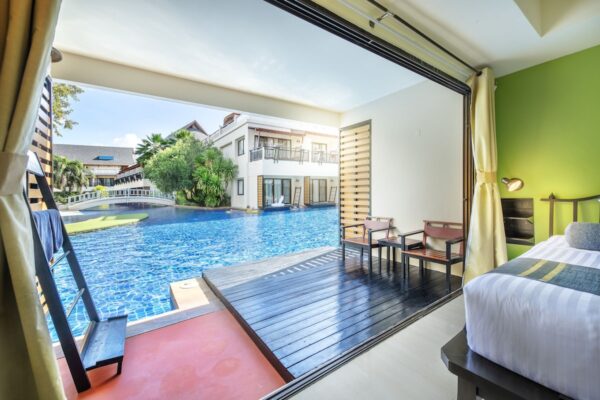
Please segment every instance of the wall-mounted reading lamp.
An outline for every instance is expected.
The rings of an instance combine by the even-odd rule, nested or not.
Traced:
[[[502,178],[501,182],[506,185],[508,191],[511,192],[520,190],[524,185],[523,181],[521,179],[515,178],[510,178],[503,177],[505,178]]]

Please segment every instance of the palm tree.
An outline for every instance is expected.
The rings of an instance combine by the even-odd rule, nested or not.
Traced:
[[[65,169],[68,162],[68,159],[65,157],[57,155],[53,155],[53,187],[60,190],[63,190],[66,184],[65,179]]]
[[[73,192],[76,188],[80,193],[84,186],[88,185],[91,174],[89,170],[85,167],[81,161],[77,160],[68,160],[63,173],[64,173],[65,186],[68,192]]]
[[[172,141],[173,143],[178,140],[185,139],[195,139],[195,138],[194,134],[190,131],[185,129],[180,129],[172,134],[173,138]]]
[[[138,155],[137,162],[142,166],[151,158],[160,151],[166,148],[172,144],[171,141],[164,139],[161,134],[155,133],[148,136],[136,147],[135,154]]]
[[[53,183],[54,187],[61,190],[65,190],[69,193],[76,189],[80,191],[83,187],[88,185],[89,179],[91,172],[85,167],[81,161],[77,160],[71,160],[62,156],[55,155],[53,158]]]
[[[193,173],[193,177],[195,182],[195,188],[205,206],[214,207],[221,205],[225,202],[227,194],[226,190],[229,182],[233,180],[237,174],[237,167],[231,160],[224,157],[222,152],[218,149],[213,147],[208,147],[198,157],[196,161],[196,168]]]

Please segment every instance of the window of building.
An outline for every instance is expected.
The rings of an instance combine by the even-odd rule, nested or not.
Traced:
[[[237,180],[237,195],[244,195],[244,180],[243,178]]]
[[[292,145],[291,144],[291,139],[286,139],[269,137],[265,136],[255,136],[254,143],[254,148],[265,147],[276,147],[282,149],[291,149]]]
[[[243,138],[238,139],[237,144],[237,155],[239,156],[244,155],[245,139],[245,138],[241,137]]]
[[[321,203],[327,201],[327,179],[312,179],[311,197],[312,203]]]
[[[95,160],[107,161],[111,161],[114,160],[114,156],[108,155],[97,155],[99,156],[95,157]]]
[[[312,161],[315,162],[325,162],[326,160],[327,148],[327,144],[323,143],[317,143],[313,142],[312,145]]]
[[[274,203],[278,202],[281,196],[284,197],[283,201],[286,205],[291,203],[291,179],[277,179],[265,178],[263,183],[264,187],[263,194],[266,207]]]

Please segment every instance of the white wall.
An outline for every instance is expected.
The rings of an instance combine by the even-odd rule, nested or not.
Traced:
[[[225,157],[231,159],[238,168],[238,174],[230,184],[228,188],[231,199],[231,206],[237,208],[246,208],[248,205],[248,193],[247,186],[249,153],[248,138],[248,126],[246,122],[237,126],[226,134],[221,136],[213,142],[214,146],[222,150]],[[237,140],[241,138],[245,138],[244,149],[244,155],[237,156]],[[237,193],[237,179],[244,179],[244,195],[238,195]]]
[[[372,215],[394,217],[394,225],[404,232],[423,228],[423,219],[462,222],[462,178],[463,96],[432,82],[426,81],[342,114],[342,127],[368,120],[372,122],[372,191]],[[462,267],[458,266],[452,272],[458,272]]]

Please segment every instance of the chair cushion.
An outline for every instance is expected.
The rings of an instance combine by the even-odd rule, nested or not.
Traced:
[[[565,234],[566,240],[571,247],[587,250],[600,251],[600,223],[573,222],[566,227]]]

